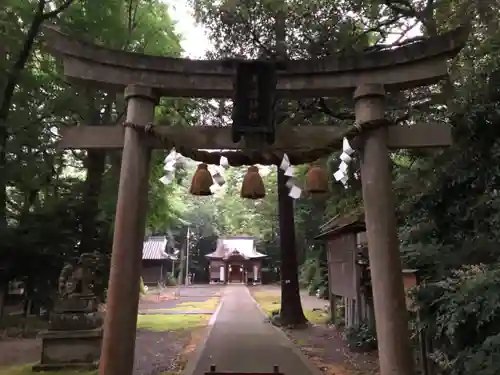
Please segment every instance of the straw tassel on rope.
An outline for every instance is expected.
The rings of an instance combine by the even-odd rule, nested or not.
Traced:
[[[312,165],[309,169],[307,173],[306,180],[306,191],[311,194],[325,194],[328,190],[328,175],[326,171],[320,166],[316,165]]]
[[[258,167],[254,166],[250,166],[245,176],[244,177],[241,189],[241,197],[249,199],[260,199],[265,197],[265,189],[264,184],[262,178],[259,173]]]
[[[193,176],[192,181],[189,192],[193,195],[200,196],[204,196],[213,195],[211,187],[214,183],[211,173],[209,171],[206,163],[199,164],[195,173]]]

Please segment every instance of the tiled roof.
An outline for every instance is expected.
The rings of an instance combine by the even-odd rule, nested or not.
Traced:
[[[254,258],[259,258],[267,256],[256,251],[254,238],[250,237],[230,237],[228,238],[222,238],[218,239],[217,244],[216,250],[212,253],[206,255],[207,257],[212,258],[225,258],[233,254],[242,256],[249,259]]]
[[[155,260],[168,259],[172,259],[172,255],[171,255],[166,252],[167,242],[167,238],[164,236],[151,236],[144,242],[143,247],[143,253],[142,260]]]

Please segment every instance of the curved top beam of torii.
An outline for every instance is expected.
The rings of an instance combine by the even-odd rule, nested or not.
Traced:
[[[295,98],[329,96],[333,96],[353,91],[358,85],[368,83],[384,85],[387,91],[406,89],[435,83],[447,76],[447,59],[454,57],[464,45],[468,35],[468,27],[461,27],[441,35],[411,42],[398,48],[343,55],[321,59],[286,61],[284,70],[280,71],[277,86],[277,95]],[[44,27],[43,32],[49,48],[54,54],[62,57],[64,62],[64,73],[68,78],[86,83],[92,83],[107,89],[123,90],[127,85],[138,84],[155,89],[162,95],[172,97],[228,98],[232,96],[234,70],[223,60],[193,60],[178,58],[155,56],[110,49],[77,39],[64,34],[52,27]]]

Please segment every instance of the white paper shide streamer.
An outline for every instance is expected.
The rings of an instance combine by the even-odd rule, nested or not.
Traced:
[[[210,188],[211,192],[214,193],[218,188],[222,187],[225,183],[226,182],[222,171],[229,168],[229,162],[228,160],[225,156],[221,156],[219,164],[220,165],[215,168],[215,172],[212,175],[212,176],[214,183]]]
[[[170,184],[174,181],[175,173],[176,168],[178,161],[182,156],[173,149],[169,153],[164,160],[164,172],[165,172],[164,176],[159,179],[162,183],[166,185]]]
[[[167,185],[171,184],[174,180],[176,168],[182,156],[181,154],[176,152],[173,148],[164,160],[164,176],[159,179],[163,184]],[[226,181],[224,179],[222,170],[229,168],[229,162],[227,158],[221,155],[219,166],[215,166],[211,171],[214,182],[210,189],[213,193],[218,188],[224,185]]]
[[[347,180],[348,182],[348,165],[352,160],[352,156],[355,152],[353,148],[351,147],[347,138],[343,138],[343,145],[342,152],[340,156],[341,163],[340,164],[337,171],[333,174],[336,181],[340,181],[343,185],[345,189],[348,187]]]
[[[294,169],[290,162],[287,154],[284,154],[281,162],[279,168],[284,171],[285,176],[289,177],[289,178],[286,184],[289,189],[289,196],[294,199],[299,199],[302,193],[302,189],[296,184],[294,177]]]

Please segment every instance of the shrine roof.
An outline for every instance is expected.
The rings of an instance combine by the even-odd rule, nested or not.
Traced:
[[[142,260],[149,260],[176,259],[176,256],[167,252],[168,241],[166,236],[150,236],[144,241],[143,246],[143,251]]]
[[[350,213],[342,215],[337,215],[332,218],[323,224],[319,229],[319,233],[314,239],[324,239],[328,237],[334,237],[342,234],[349,233],[356,233],[365,231],[364,211],[356,210]]]
[[[266,257],[267,255],[257,252],[255,246],[255,241],[254,237],[242,236],[235,237],[219,238],[217,242],[217,246],[214,252],[206,255],[207,258],[214,259],[227,259],[232,256],[240,256],[246,259],[253,259]]]

